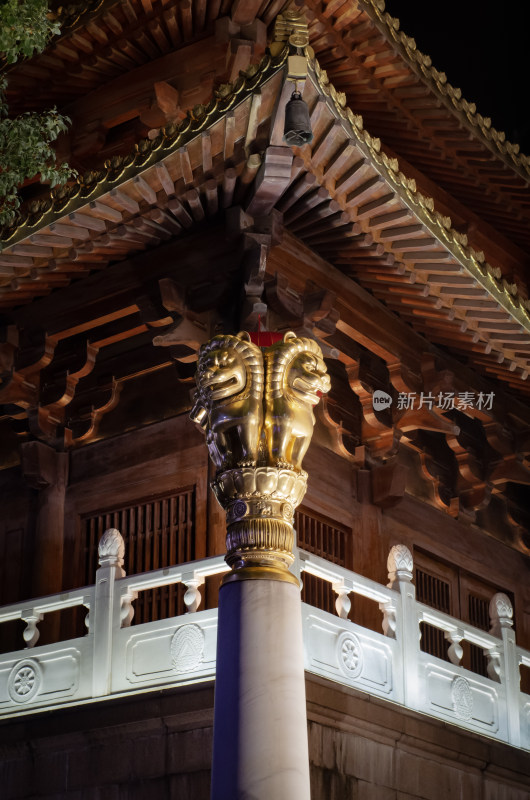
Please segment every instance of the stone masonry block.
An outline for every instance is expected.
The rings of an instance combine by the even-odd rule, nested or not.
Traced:
[[[40,747],[40,741],[34,749],[33,756],[32,772],[33,776],[33,793],[38,796],[43,796],[64,793],[67,788],[67,774],[68,762],[63,752],[46,746]]]
[[[428,745],[435,749],[440,748],[453,753],[458,757],[463,756],[473,762],[484,764],[489,756],[487,742],[481,737],[472,735],[470,736],[465,734],[455,726],[430,718],[426,720],[410,714],[405,717],[405,731],[401,741],[405,740],[418,743],[420,747]]]
[[[10,795],[13,800],[21,800],[30,795],[30,787],[33,774],[31,761],[28,750],[26,757],[10,758],[9,753],[4,753],[7,748],[3,748],[4,752],[2,752],[0,759],[0,785],[4,787],[9,787]]]
[[[395,789],[381,786],[375,786],[374,784],[360,780],[358,783],[358,796],[357,800],[397,800],[397,794]]]
[[[467,800],[483,800],[483,777],[481,771],[474,769],[469,769],[469,771],[465,771],[465,767],[463,764],[460,776],[461,796]]]
[[[165,776],[147,780],[134,780],[126,786],[122,786],[120,800],[157,800],[170,800],[169,787],[169,780]]]
[[[358,800],[357,787],[357,780],[331,770],[320,769],[315,767],[311,767],[310,774],[311,796],[311,800]]]
[[[121,735],[89,738],[84,749],[76,749],[68,754],[68,771],[69,775],[68,788],[72,789],[96,785],[101,786],[124,783],[128,781],[133,773],[133,744],[132,737]]]
[[[337,758],[336,754],[337,750],[337,742],[338,732],[331,728],[315,722],[310,722],[308,726],[309,750],[310,762],[317,767],[322,767],[326,769],[333,769],[336,764]]]
[[[96,784],[99,777],[92,772],[91,761],[91,755],[89,747],[89,742],[87,741],[84,747],[79,745],[64,755],[68,762],[68,790],[74,790],[80,788],[86,788]]]
[[[395,766],[394,762],[395,756],[395,750],[390,746],[374,740],[352,734],[342,733],[342,760],[339,764],[339,768],[346,773],[373,784],[391,787],[395,787]]]
[[[168,800],[178,800],[186,798],[193,798],[193,800],[209,800],[210,794],[210,770],[202,770],[190,774],[172,775],[170,779],[170,792]]]
[[[464,797],[461,793],[461,773],[458,769],[451,767],[449,763],[432,758],[424,757],[398,750],[396,754],[396,785],[402,791],[426,800],[453,800],[457,798]]]
[[[192,772],[202,770],[209,770],[211,766],[212,750],[212,728],[199,728],[199,729],[175,732],[168,737],[168,773]]]
[[[396,800],[420,800],[422,799],[417,796],[419,795],[412,795],[398,791]]]
[[[81,796],[83,800],[123,800],[120,786],[117,784],[112,784],[112,785],[93,787],[83,790]]]
[[[134,736],[132,744],[133,756],[132,763],[134,776],[138,779],[142,780],[165,775],[166,771],[166,763],[167,743],[162,731],[149,736]]]
[[[483,800],[527,800],[530,796],[530,790],[525,790],[505,783],[501,784],[495,781],[486,778],[484,782],[484,787]]]

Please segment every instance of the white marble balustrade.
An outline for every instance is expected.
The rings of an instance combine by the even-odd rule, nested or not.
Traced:
[[[302,603],[305,670],[522,748],[530,750],[530,696],[520,692],[520,664],[530,668],[530,653],[516,645],[510,600],[505,594],[495,594],[490,603],[491,627],[489,633],[415,601],[412,554],[404,545],[395,545],[388,558],[389,583],[385,586],[299,549],[293,569],[303,582],[305,572],[330,583],[336,596],[336,615]],[[0,608],[0,642],[2,635],[2,623],[17,619],[25,621],[20,650],[0,654],[0,718],[89,701],[215,678],[217,609],[201,610],[201,590],[206,578],[229,570],[222,556],[126,577],[123,569],[124,541],[117,530],[106,531],[99,544],[99,565],[94,586],[23,602]],[[185,615],[131,626],[135,601],[140,591],[180,583],[185,584]],[[46,645],[38,645],[39,624],[47,613],[77,606],[86,607],[86,636]],[[369,630],[349,619],[352,593],[372,600],[381,609],[381,633]],[[445,631],[448,661],[420,651],[420,626],[421,621]],[[482,648],[488,660],[488,678],[469,671],[462,666],[463,640]]]

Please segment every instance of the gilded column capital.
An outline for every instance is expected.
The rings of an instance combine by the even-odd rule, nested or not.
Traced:
[[[263,577],[296,581],[287,569],[293,561],[294,530],[293,523],[294,511],[303,499],[307,484],[307,474],[302,468],[302,461],[310,442],[315,422],[313,408],[330,388],[330,381],[320,348],[312,339],[300,337],[289,331],[281,340],[263,349],[251,341],[249,334],[243,332],[236,335],[218,335],[200,348],[196,378],[197,388],[190,416],[205,433],[210,456],[217,469],[212,488],[221,506],[225,509],[227,522],[227,561],[234,571],[227,579]]]

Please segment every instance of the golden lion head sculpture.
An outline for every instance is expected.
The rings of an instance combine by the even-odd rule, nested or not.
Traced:
[[[196,378],[197,388],[191,418],[207,431],[209,453],[219,470],[247,466],[265,465],[301,470],[302,459],[309,445],[315,421],[312,409],[330,388],[330,381],[320,348],[314,340],[289,332],[278,342],[263,350],[251,342],[248,333],[215,337],[200,349]]]
[[[260,348],[251,342],[248,333],[242,332],[237,335],[218,335],[200,348],[196,377],[197,389],[190,418],[207,430],[207,441],[211,458],[219,470],[239,466],[255,465],[257,461],[262,418],[262,405],[264,378],[263,359]]]
[[[302,461],[310,442],[315,422],[313,408],[330,388],[330,380],[320,347],[313,339],[297,337],[293,332],[287,332],[282,341],[268,348],[265,354],[266,362],[266,376],[264,428],[269,464],[280,467],[291,467],[299,471],[302,467]]]

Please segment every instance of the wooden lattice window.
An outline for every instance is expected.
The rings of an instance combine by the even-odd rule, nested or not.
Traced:
[[[123,536],[125,544],[125,570],[129,575],[195,560],[195,488],[184,488],[168,496],[146,499],[135,504],[82,517],[83,553],[83,569],[85,585],[93,583],[97,564],[97,546],[102,533],[108,528],[117,528]],[[134,624],[170,617],[184,612],[183,596],[186,588],[179,584],[140,592],[135,604]]]
[[[473,594],[469,592],[468,599],[468,618],[470,623],[476,627],[486,631],[490,629],[489,606],[489,601]],[[469,659],[471,672],[472,671],[487,677],[487,659],[482,649],[475,645],[469,643]]]
[[[419,601],[459,619],[463,620],[482,630],[488,631],[490,627],[489,606],[491,598],[496,592],[503,591],[513,600],[511,593],[486,582],[455,566],[450,565],[420,551],[415,551],[415,568],[416,594]],[[421,647],[423,651],[447,661],[449,643],[445,638],[443,631],[421,622]],[[463,640],[462,645],[464,653],[461,663],[465,668],[487,677],[487,658],[481,648]]]
[[[416,592],[418,601],[449,614],[451,613],[451,583],[439,576],[431,574],[420,567],[416,567]],[[421,650],[442,659],[447,659],[447,644],[443,631],[426,623],[421,623],[421,639],[420,644]]]
[[[335,523],[306,510],[297,510],[295,517],[295,528],[297,536],[297,545],[307,551],[342,566],[347,566],[346,558],[347,546],[347,529],[340,527]],[[335,613],[335,596],[330,583],[305,572],[302,576],[303,585],[302,592],[302,601],[333,614]]]
[[[490,626],[489,606],[491,599],[496,592],[502,591],[508,595],[513,603],[513,598],[510,592],[506,591],[466,573],[462,573],[460,580],[461,607],[464,618],[478,628],[489,632]],[[471,644],[466,644],[464,651],[463,665],[482,676],[487,676],[487,668],[488,662],[483,649]]]

